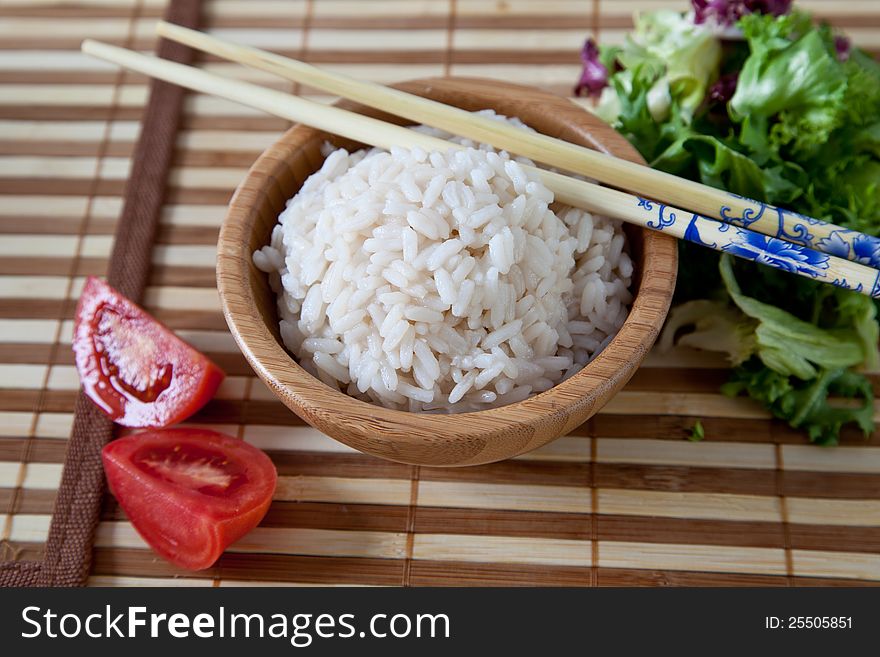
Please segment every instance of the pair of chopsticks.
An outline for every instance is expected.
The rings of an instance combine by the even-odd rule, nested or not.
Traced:
[[[549,187],[561,202],[661,232],[723,252],[880,298],[880,270],[859,263],[880,267],[880,239],[702,185],[538,133],[533,133],[419,96],[326,71],[304,63],[250,47],[233,44],[187,28],[160,21],[156,30],[161,36],[199,50],[335,94],[416,121],[612,185],[638,193],[631,194],[534,167],[523,167]],[[86,39],[81,48],[86,53],[152,77],[249,106],[283,118],[381,148],[402,147],[444,151],[461,146],[382,121],[245,82],[231,80],[191,67]]]

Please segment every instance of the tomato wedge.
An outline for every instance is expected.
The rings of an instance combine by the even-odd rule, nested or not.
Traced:
[[[228,546],[250,531],[262,520],[270,505],[277,481],[276,468],[265,453],[243,441],[214,431],[190,428],[178,428],[143,432],[115,440],[103,448],[102,456],[109,487],[139,534],[163,558],[183,568],[197,571],[210,567]]]
[[[98,278],[89,277],[77,306],[73,346],[76,364],[84,391],[108,416],[121,425],[133,427],[164,427],[186,419],[211,399],[225,376],[221,369],[202,354],[179,338],[149,314]]]

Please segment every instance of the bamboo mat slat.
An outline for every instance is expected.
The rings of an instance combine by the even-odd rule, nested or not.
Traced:
[[[158,234],[152,249],[145,307],[222,365],[230,376],[212,402],[190,422],[240,436],[270,453],[279,470],[279,488],[266,519],[207,572],[184,573],[153,556],[110,496],[106,497],[94,549],[93,585],[602,585],[872,585],[880,582],[880,438],[847,434],[841,448],[818,449],[751,403],[719,395],[725,364],[716,357],[687,351],[654,355],[603,412],[565,438],[508,462],[457,470],[421,468],[377,460],[334,442],[290,414],[253,375],[225,328],[214,283],[215,242],[228,198],[252,162],[288,124],[228,102],[190,94],[186,100]],[[44,549],[72,422],[78,384],[70,350],[73,306],[86,275],[106,272],[148,90],[146,80],[79,55],[79,41],[90,36],[146,51],[154,50],[153,22],[165,12],[166,0],[13,0],[0,3],[0,560],[39,560]],[[496,77],[568,94],[579,70],[577,53],[585,35],[617,43],[631,26],[633,11],[685,6],[684,0],[415,0],[252,0],[204,0],[203,25],[219,36],[273,50],[379,82],[446,74]],[[861,47],[880,53],[880,8],[874,0],[802,0],[798,3],[846,30]],[[332,103],[321,93],[206,57],[199,60],[204,68]],[[695,445],[683,439],[696,418],[706,427],[707,441]]]

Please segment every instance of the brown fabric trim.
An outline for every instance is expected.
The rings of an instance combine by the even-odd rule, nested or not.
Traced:
[[[113,437],[113,424],[83,395],[77,401],[73,427],[43,562],[13,562],[0,564],[0,586],[84,586],[90,572],[94,537],[98,522],[105,483],[101,461],[101,448]],[[108,282],[136,302],[142,298],[150,268],[150,256],[166,192],[168,171],[171,165],[185,91],[180,87],[153,80],[149,100],[143,118],[141,135],[135,151],[132,170],[108,271]],[[201,0],[171,0],[164,20],[195,28],[200,26]],[[158,49],[159,56],[176,62],[191,63],[194,53],[188,48],[163,40]]]
[[[0,564],[0,586],[9,587],[31,587],[38,586],[38,580],[42,564],[41,562],[8,562]]]

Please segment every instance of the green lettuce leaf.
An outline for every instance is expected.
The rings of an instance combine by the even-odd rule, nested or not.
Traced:
[[[781,374],[807,380],[817,376],[817,368],[843,368],[861,364],[865,359],[862,338],[854,331],[823,329],[812,323],[804,321],[781,309],[742,294],[733,272],[731,255],[723,255],[720,260],[721,277],[734,304],[747,316],[758,321],[755,331],[757,349],[756,354],[767,367]]]
[[[688,123],[678,110],[678,100],[671,101],[673,110],[667,120],[659,122],[654,119],[649,104],[649,94],[658,75],[657,69],[649,63],[628,70],[626,76],[622,73],[612,77],[611,82],[617,102],[615,126],[643,155],[650,162],[675,144],[685,135],[689,134]],[[685,154],[688,159],[690,154]]]
[[[617,84],[605,90],[600,99],[596,113],[611,124],[620,115],[619,94],[629,95],[634,91],[643,92],[646,108],[652,120],[660,123],[670,118],[683,118],[688,121],[703,101],[708,87],[717,75],[721,53],[720,41],[710,28],[703,25],[696,25],[679,11],[663,10],[636,16],[634,32],[628,36],[624,47],[603,51],[601,60],[613,71],[615,59],[624,69],[614,76]]]
[[[730,147],[715,137],[687,132],[651,162],[651,166],[674,173],[681,173],[684,162],[691,162],[695,164],[700,181],[708,185],[759,200],[766,200],[768,186],[783,188],[793,188],[792,184],[782,179],[771,181],[768,173],[760,168],[754,161],[744,154]],[[788,194],[793,193],[794,189],[789,189]]]
[[[734,369],[730,381],[722,386],[722,392],[730,397],[743,393],[760,402],[777,417],[786,421],[794,428],[805,430],[812,442],[825,445],[838,445],[841,427],[854,422],[866,436],[873,430],[873,395],[870,381],[862,375],[843,368],[821,370],[816,377],[805,382],[790,378],[764,366],[757,358]]]
[[[659,343],[661,348],[668,348],[677,337],[678,344],[726,354],[731,364],[737,366],[755,356],[768,368],[781,375],[806,381],[819,376],[819,371],[846,368],[876,359],[876,328],[875,315],[866,306],[853,303],[850,312],[857,320],[858,329],[840,328],[821,328],[817,324],[802,320],[786,311],[743,294],[734,275],[731,255],[723,255],[719,264],[721,277],[732,305],[722,301],[696,300],[677,306],[670,314]],[[679,335],[687,327],[693,328]]]
[[[778,148],[789,146],[793,152],[805,151],[827,142],[830,133],[842,124],[847,114],[845,99],[848,80],[822,32],[809,30],[791,41],[779,35],[780,30],[791,34],[797,16],[789,16],[775,19],[768,15],[752,14],[741,19],[741,25],[751,50],[751,55],[746,61],[740,74],[737,89],[728,107],[735,121],[748,116],[773,117],[777,119],[771,129],[771,141]]]
[[[880,235],[880,64],[863,51],[852,48],[846,61],[838,60],[831,28],[813,25],[805,12],[776,17],[751,14],[739,21],[745,40],[721,43],[721,60],[713,58],[719,37],[688,29],[685,14],[640,16],[638,28],[622,47],[603,49],[604,62],[613,73],[598,107],[603,116],[633,143],[652,167],[875,235]],[[744,392],[819,442],[836,442],[841,426],[851,421],[867,431],[872,428],[872,388],[856,367],[879,368],[877,306],[867,297],[743,261],[719,263],[717,253],[682,242],[675,306],[662,339],[726,353],[733,366],[730,390]],[[704,93],[717,77],[739,72],[738,87],[729,103]],[[834,402],[835,395],[852,398],[848,405]]]
[[[668,351],[674,344],[704,350],[724,353],[731,365],[736,366],[748,360],[757,351],[757,339],[755,333],[757,322],[750,319],[726,301],[714,301],[703,299],[697,299],[675,306],[669,313],[657,346],[661,351]]]

